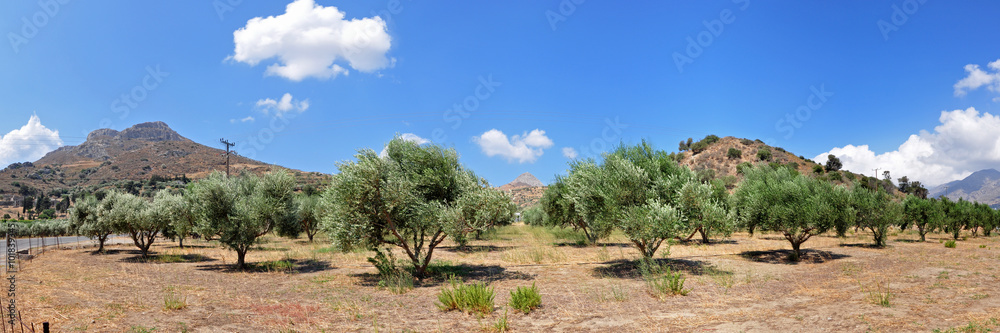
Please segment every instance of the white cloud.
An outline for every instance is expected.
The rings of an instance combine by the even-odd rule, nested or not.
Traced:
[[[42,125],[37,115],[32,115],[27,124],[0,137],[0,168],[5,167],[11,163],[25,161],[34,161],[42,157],[47,153],[63,145],[63,141],[60,139],[58,131],[51,130]]]
[[[961,179],[976,171],[988,168],[996,168],[1000,161],[1000,116],[980,112],[972,108],[964,110],[942,111],[939,119],[940,123],[932,133],[922,130],[917,134],[911,135],[897,150],[875,155],[867,145],[854,146],[850,145],[823,153],[813,159],[819,162],[826,161],[828,153],[840,157],[845,169],[872,176],[874,168],[879,168],[880,178],[882,171],[889,170],[894,179],[904,176],[931,186],[939,185],[949,181]]]
[[[308,109],[310,105],[308,100],[301,100],[294,99],[290,93],[285,93],[281,98],[277,100],[269,98],[258,100],[255,105],[259,109],[266,115],[272,115],[278,117],[282,117],[289,112],[301,113]],[[248,117],[252,121],[253,117]]]
[[[506,134],[496,129],[492,129],[473,139],[473,141],[477,143],[485,154],[490,157],[499,155],[504,158],[509,162],[516,160],[520,163],[533,162],[539,157],[543,155],[543,150],[553,146],[553,142],[545,135],[545,131],[537,129],[525,133],[521,135],[514,135],[509,138]]]
[[[566,147],[562,148],[563,157],[564,156],[570,159],[575,159],[578,155],[577,151],[574,148],[570,147]]]
[[[255,118],[252,116],[247,116],[247,117],[239,119],[230,119],[231,124],[232,123],[241,122],[245,123],[246,122],[251,122],[255,121]]]
[[[412,133],[404,133],[399,136],[404,140],[418,143],[416,144],[420,145],[432,142],[427,139],[423,138]],[[379,153],[379,157],[387,157],[387,151],[385,146],[382,151]]]
[[[965,96],[968,91],[974,90],[984,86],[989,90],[995,92],[1000,93],[1000,59],[999,59],[988,64],[988,68],[992,69],[992,72],[982,70],[977,64],[967,64],[964,68],[968,75],[954,84],[954,92],[955,96]],[[998,101],[999,98],[993,101]]]
[[[267,67],[266,74],[280,76],[296,82],[311,76],[320,79],[334,78],[339,75],[348,75],[349,71],[346,66],[362,72],[370,72],[392,66],[395,60],[386,57],[391,45],[391,39],[387,31],[386,22],[380,17],[345,19],[345,13],[332,6],[325,7],[315,4],[314,0],[296,0],[287,5],[285,13],[277,16],[257,17],[248,20],[245,26],[234,32],[235,53],[227,58],[254,66],[268,59],[275,58],[275,62]]]

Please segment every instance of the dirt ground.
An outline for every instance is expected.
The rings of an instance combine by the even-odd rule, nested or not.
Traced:
[[[26,322],[51,322],[54,332],[80,331],[89,332],[308,332],[381,331],[455,332],[488,331],[506,313],[510,330],[524,332],[548,331],[565,332],[759,331],[850,332],[865,331],[906,332],[942,330],[975,331],[1000,328],[1000,237],[969,238],[948,249],[941,243],[944,235],[931,235],[924,243],[912,232],[893,234],[886,249],[870,248],[870,235],[862,233],[845,238],[815,237],[804,244],[805,259],[797,264],[786,260],[789,244],[776,234],[738,235],[707,245],[695,243],[671,246],[664,262],[685,275],[688,296],[657,297],[652,294],[632,263],[638,253],[620,234],[596,247],[577,246],[568,231],[509,225],[485,241],[473,241],[468,251],[460,251],[447,242],[434,253],[435,266],[471,281],[486,281],[496,288],[495,312],[485,317],[457,312],[443,312],[434,305],[443,283],[440,278],[426,281],[402,295],[377,286],[374,269],[366,260],[368,252],[337,253],[323,239],[313,243],[271,237],[246,258],[258,268],[248,272],[232,270],[236,254],[210,242],[188,241],[182,250],[175,242],[161,241],[154,245],[154,259],[140,261],[134,246],[116,245],[106,254],[92,254],[93,248],[53,250],[24,264],[17,276],[17,303]],[[527,315],[506,310],[511,290],[536,283],[542,296],[543,307]],[[891,294],[887,306],[878,305],[876,297]],[[294,267],[275,267],[283,260],[294,263]]]

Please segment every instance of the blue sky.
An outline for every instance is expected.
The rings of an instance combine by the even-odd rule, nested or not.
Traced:
[[[0,46],[0,117],[0,164],[36,159],[56,146],[80,144],[88,132],[101,127],[122,129],[141,122],[160,120],[191,140],[216,147],[221,136],[238,143],[236,151],[259,160],[308,171],[336,173],[335,162],[351,159],[357,148],[379,149],[396,133],[456,148],[465,164],[497,186],[524,172],[531,172],[546,183],[565,170],[570,156],[591,157],[618,143],[648,139],[662,149],[675,151],[679,140],[711,134],[761,139],[807,157],[837,153],[854,172],[870,173],[877,166],[935,185],[1000,163],[1000,38],[996,23],[1000,3],[988,1],[845,1],[841,2],[685,1],[615,2],[590,0],[534,1],[238,1],[74,1],[41,0],[0,2],[0,29],[7,42]]]

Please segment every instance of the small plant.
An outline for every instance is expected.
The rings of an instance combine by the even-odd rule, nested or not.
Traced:
[[[869,289],[862,286],[862,290],[866,291],[868,299],[872,304],[879,305],[883,307],[890,307],[893,295],[890,291],[888,282],[882,283],[875,281],[875,289]]]
[[[947,248],[956,248],[956,241],[954,240],[949,240],[944,242],[944,246]]]
[[[984,249],[982,248],[987,248],[987,246],[985,244],[981,244],[980,246],[979,244],[979,248]]]
[[[448,280],[452,288],[444,287],[438,296],[439,303],[437,305],[442,311],[458,310],[469,313],[477,312],[483,315],[488,314],[493,311],[495,293],[493,288],[484,283],[464,284],[454,277]]]
[[[164,298],[164,310],[178,310],[186,308],[187,304],[186,301],[186,297],[177,292],[175,287],[171,286],[168,286],[165,291]]]
[[[149,328],[144,326],[138,325],[134,325],[133,327],[132,325],[128,331],[130,333],[151,333],[156,331],[156,327]]]
[[[527,314],[541,306],[541,298],[537,286],[533,283],[531,287],[517,287],[517,289],[511,292],[511,298],[509,305],[513,308]]]
[[[397,294],[402,294],[414,288],[414,278],[410,272],[397,264],[397,262],[390,251],[377,251],[375,257],[367,259],[374,265],[379,273],[379,286],[387,289],[391,292]]]
[[[640,261],[640,272],[647,285],[654,294],[660,297],[672,295],[678,295],[685,296],[692,290],[688,289],[684,289],[684,285],[685,279],[680,272],[671,272],[669,266],[665,265],[661,265],[650,259],[644,259]]]
[[[494,324],[493,328],[495,331],[501,333],[510,331],[507,313],[506,309],[502,317],[498,318],[497,322]]]
[[[274,261],[269,261],[260,263],[260,266],[265,270],[271,272],[289,272],[293,270],[294,264],[290,260],[278,260]]]

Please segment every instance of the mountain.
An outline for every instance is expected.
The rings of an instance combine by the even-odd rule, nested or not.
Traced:
[[[508,193],[511,197],[513,202],[519,206],[519,208],[524,208],[538,203],[546,188],[544,183],[531,174],[526,172],[520,175],[511,182],[498,188]]]
[[[206,176],[215,170],[226,171],[225,151],[200,144],[184,137],[170,128],[167,124],[158,121],[138,124],[121,131],[110,129],[99,129],[89,133],[86,141],[79,145],[59,147],[33,163],[14,163],[0,171],[0,198],[5,198],[12,194],[33,195],[40,190],[48,194],[54,190],[63,189],[67,192],[78,189],[94,189],[119,185],[125,182],[132,182],[128,186],[136,186],[133,182],[141,182],[140,187],[155,187],[151,179],[160,180],[178,178],[196,179]],[[230,158],[230,167],[233,173],[245,171],[262,174],[276,166],[233,154]],[[318,182],[330,176],[317,173],[304,173],[292,170],[299,182]]]
[[[546,186],[541,181],[531,174],[526,172],[520,175],[511,182],[500,187],[503,189],[509,189],[523,187],[541,187]]]
[[[688,166],[691,170],[703,173],[706,177],[717,178],[725,180],[730,179],[732,183],[727,180],[727,185],[734,185],[738,178],[737,166],[741,163],[760,163],[757,153],[765,148],[771,152],[769,163],[776,163],[792,167],[800,173],[806,175],[815,175],[813,168],[819,164],[802,156],[797,156],[779,147],[772,147],[759,140],[742,139],[729,136],[722,138],[718,138],[696,152],[690,149],[678,153],[681,165]],[[859,176],[842,169],[839,176],[853,178]],[[728,153],[731,148],[739,152],[739,157],[730,157]]]
[[[1000,171],[993,169],[986,169],[975,172],[962,180],[953,181],[936,187],[930,191],[929,197],[937,197],[944,195],[951,199],[956,200],[960,198],[967,200],[975,201],[988,204],[995,208],[1000,208]]]

